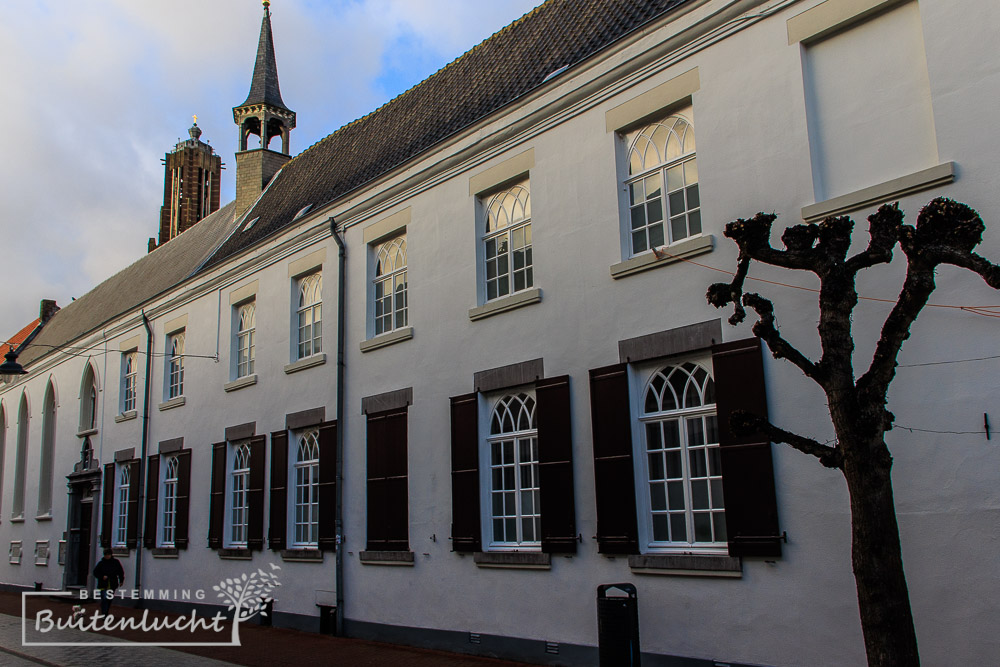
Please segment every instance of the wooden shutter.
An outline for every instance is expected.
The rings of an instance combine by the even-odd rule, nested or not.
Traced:
[[[407,447],[407,409],[403,408],[369,415],[367,429],[367,550],[408,551],[408,470]]]
[[[463,552],[481,551],[479,454],[478,411],[478,395],[473,393],[451,398],[452,507],[452,546],[454,551]]]
[[[210,514],[208,538],[208,547],[214,549],[218,549],[222,547],[223,542],[222,538],[224,525],[227,451],[227,442],[212,444],[212,477],[210,495]]]
[[[633,418],[629,402],[627,370],[626,363],[590,370],[590,391],[597,514],[597,530],[598,552],[608,554],[638,554],[637,519],[631,424]]]
[[[318,438],[319,448],[319,482],[318,486],[319,514],[319,528],[318,547],[324,551],[335,551],[337,547],[337,428],[336,420],[320,425]]]
[[[767,410],[761,344],[757,337],[716,345],[712,349],[720,444],[725,512],[730,556],[781,556],[781,550],[770,443],[762,433],[738,437],[731,432],[730,416],[737,410],[767,417]]]
[[[250,462],[247,497],[248,509],[248,534],[247,547],[252,550],[258,550],[263,549],[265,465],[266,437],[262,435],[251,438],[249,442]]]
[[[576,553],[577,543],[572,455],[572,432],[569,375],[536,381],[537,418],[538,436],[541,525],[541,551],[548,553]]]
[[[181,450],[176,454],[178,465],[178,476],[175,509],[175,533],[174,546],[179,549],[186,549],[189,541],[189,519],[191,463],[191,450]]]
[[[143,542],[146,549],[156,548],[157,537],[159,474],[159,455],[152,455],[147,457],[146,505],[143,533]]]
[[[268,536],[269,548],[273,550],[282,550],[286,548],[287,531],[288,493],[288,434],[286,430],[271,433],[270,507]]]
[[[115,478],[115,463],[107,463],[104,467],[102,518],[102,527],[100,537],[100,543],[102,548],[110,548],[112,531]]]
[[[141,485],[140,474],[140,466],[138,460],[133,460],[126,463],[129,468],[129,493],[127,505],[126,528],[126,547],[133,550],[137,545],[139,518],[139,506],[138,502],[139,490]]]

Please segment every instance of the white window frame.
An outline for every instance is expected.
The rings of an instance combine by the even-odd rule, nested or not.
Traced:
[[[480,268],[483,303],[494,301],[534,288],[531,213],[530,179],[526,177],[517,182],[481,197],[482,219],[482,233],[479,240],[482,258]]]
[[[681,553],[728,554],[725,527],[725,512],[721,489],[722,479],[720,464],[717,421],[715,428],[716,442],[709,443],[712,426],[706,423],[709,419],[716,420],[716,405],[714,401],[692,407],[663,411],[647,412],[645,408],[646,391],[657,374],[690,364],[705,371],[713,382],[711,358],[707,354],[645,363],[639,366],[629,366],[631,399],[633,407],[633,452],[640,549],[643,553]],[[669,479],[683,488],[684,509],[674,514],[684,516],[685,540],[658,540],[654,538],[653,515],[669,514],[669,494],[666,488],[667,506],[657,503],[657,510],[653,508],[650,474],[651,467],[647,449],[647,424],[668,422],[679,421],[679,458],[683,476]],[[694,514],[715,514],[723,527],[720,538],[714,541],[695,541]],[[705,443],[692,444],[686,421],[702,418]],[[693,508],[693,483],[704,484],[708,495],[709,508]],[[692,478],[692,451],[705,450],[704,463],[706,474]],[[669,472],[651,481],[667,480]],[[668,466],[663,453],[663,467],[665,472]],[[665,448],[659,448],[656,452],[664,452]]]
[[[689,106],[665,115],[657,120],[623,134],[624,156],[622,190],[623,234],[627,257],[635,257],[686,239],[699,236],[704,233],[704,222],[701,217],[700,194],[696,155],[693,108]],[[659,220],[649,222],[652,201],[657,203]],[[639,208],[642,212],[642,224],[633,229],[633,216]],[[671,155],[671,138],[678,142],[679,152]],[[674,229],[675,222],[684,224],[683,234]],[[658,191],[656,197],[648,197],[648,190]],[[677,207],[678,202],[685,206],[681,212]],[[640,232],[643,240],[641,244],[637,243]],[[658,188],[654,189],[649,183],[658,183]],[[636,193],[642,198],[637,202]]]
[[[297,281],[297,302],[294,327],[296,344],[295,359],[301,359],[322,353],[322,270],[300,277]]]
[[[293,446],[289,447],[288,512],[288,521],[289,533],[287,541],[291,549],[317,549],[319,530],[319,429],[312,428],[292,433],[291,442]],[[301,459],[300,455],[304,450],[307,454],[316,454],[313,458]]]
[[[226,495],[226,515],[224,523],[225,536],[224,543],[227,548],[247,548],[249,528],[249,508],[250,444],[248,440],[231,443],[228,448]]]
[[[130,479],[131,471],[130,462],[116,463],[112,526],[112,534],[111,547],[127,547],[128,519],[128,508],[130,488]]]
[[[252,376],[255,372],[256,329],[255,324],[256,299],[251,299],[240,304],[234,306],[233,333],[233,359],[234,379]]]
[[[170,400],[184,395],[184,353],[186,342],[186,331],[182,329],[169,335],[167,339],[166,382],[167,386],[165,399]]]
[[[541,551],[541,527],[537,416],[537,404],[534,389],[530,387],[521,387],[490,394],[481,403],[480,471],[483,543],[487,551]],[[514,525],[514,540],[496,534],[495,521],[512,521]],[[509,494],[514,507],[503,507],[499,515],[494,515],[494,497]],[[531,519],[534,536],[525,536],[523,521]],[[522,473],[526,467],[529,472],[529,486],[523,486]],[[501,476],[501,488],[495,488],[494,474],[499,469]],[[504,468],[512,471],[512,480],[503,479]],[[523,458],[522,445],[529,447],[529,457],[527,461]],[[498,464],[492,453],[500,447],[501,458]],[[502,417],[509,412],[511,419],[509,424],[504,423]],[[525,493],[529,494],[531,507],[525,507]],[[494,433],[497,429],[494,424],[495,416],[502,430]],[[502,446],[510,442],[509,451]]]
[[[121,358],[121,372],[122,376],[121,389],[121,412],[126,413],[136,410],[137,398],[138,356],[138,351],[134,349],[122,353]]]
[[[175,455],[162,455],[161,459],[160,472],[159,509],[160,513],[158,543],[159,547],[168,548],[175,547],[176,539],[177,497],[179,479],[179,457]]]
[[[403,233],[385,241],[376,248],[374,258],[374,276],[372,280],[372,331],[375,336],[384,334],[408,327],[408,292],[407,271],[408,263],[406,234]]]

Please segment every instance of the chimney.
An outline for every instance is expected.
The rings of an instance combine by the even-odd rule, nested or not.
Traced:
[[[59,309],[55,300],[43,299],[40,303],[40,310],[39,312],[40,324],[45,325]]]

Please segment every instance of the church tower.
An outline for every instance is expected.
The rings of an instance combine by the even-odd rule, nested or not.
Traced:
[[[221,159],[209,144],[199,141],[202,131],[195,122],[189,130],[189,139],[178,142],[172,152],[166,154],[163,161],[165,166],[164,195],[160,216],[159,243],[149,238],[149,252],[167,242],[191,227],[203,218],[220,208],[220,177],[222,166]]]
[[[296,114],[285,106],[280,95],[272,35],[268,0],[263,0],[264,11],[251,87],[246,101],[233,109],[234,122],[239,126],[239,149],[236,155],[236,211],[239,216],[250,207],[280,168],[290,159],[289,132],[296,126]],[[260,146],[248,147],[248,140],[251,134],[260,138]],[[280,152],[270,147],[272,139],[281,139]]]

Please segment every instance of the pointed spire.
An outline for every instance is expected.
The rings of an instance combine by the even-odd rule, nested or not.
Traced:
[[[263,0],[264,14],[262,22],[255,65],[250,91],[246,100],[240,107],[256,104],[267,104],[282,109],[287,109],[282,100],[280,93],[269,11],[269,1]]]

